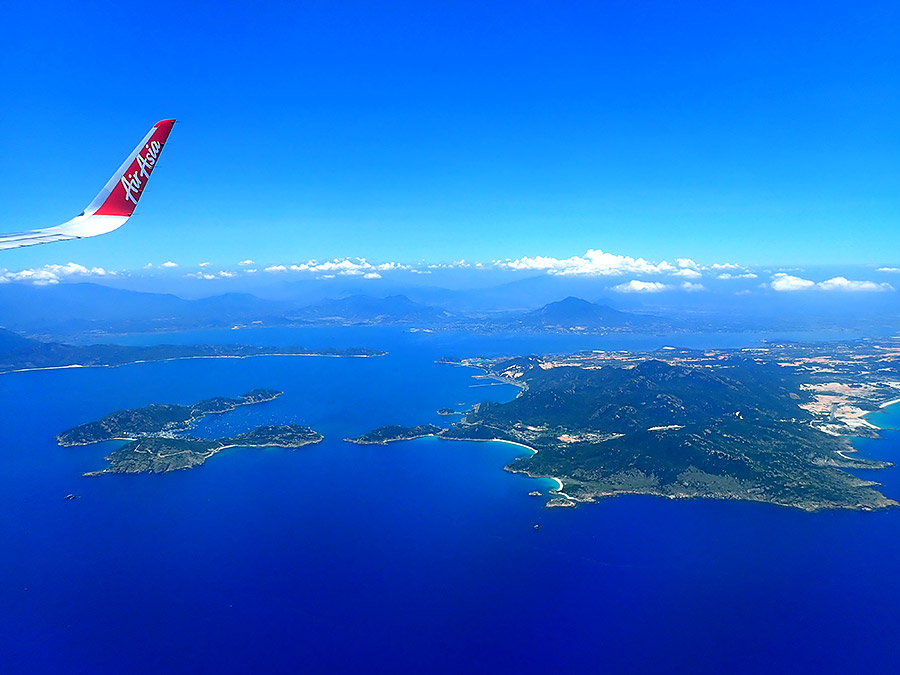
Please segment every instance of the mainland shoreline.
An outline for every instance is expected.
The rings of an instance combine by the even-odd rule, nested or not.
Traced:
[[[387,356],[388,352],[373,354],[328,354],[306,353],[279,353],[232,355],[204,355],[172,357],[161,359],[142,359],[116,364],[71,364],[56,366],[47,366],[0,371],[0,375],[29,372],[56,370],[80,368],[114,368],[147,363],[159,363],[175,361],[202,359],[242,359],[268,357],[285,357],[334,358],[370,358]]]

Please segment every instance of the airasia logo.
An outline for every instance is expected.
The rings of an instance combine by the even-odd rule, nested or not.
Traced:
[[[120,180],[125,192],[125,199],[130,201],[136,206],[144,182],[141,178],[147,180],[154,167],[163,145],[158,141],[154,140],[145,146],[145,154],[138,153],[136,160],[138,169],[130,174],[126,173]]]

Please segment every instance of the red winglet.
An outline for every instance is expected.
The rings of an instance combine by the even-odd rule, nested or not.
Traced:
[[[106,187],[109,191],[108,196],[93,214],[97,215],[131,216],[146,185],[175,122],[173,118],[157,123],[109,182]]]

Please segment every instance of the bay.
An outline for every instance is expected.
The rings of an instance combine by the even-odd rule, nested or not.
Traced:
[[[509,400],[517,391],[507,385],[478,386],[472,371],[434,363],[441,356],[559,352],[577,349],[652,349],[668,344],[702,347],[750,346],[772,336],[720,335],[646,338],[570,336],[486,336],[410,333],[394,329],[335,328],[253,330],[174,334],[161,341],[217,341],[381,348],[388,356],[362,359],[283,357],[190,360],[119,367],[30,372],[0,376],[0,617],[0,663],[4,672],[145,673],[249,672],[556,672],[564,670],[632,671],[763,672],[892,670],[898,664],[900,512],[810,514],[770,505],[621,497],[573,509],[547,509],[527,492],[553,485],[501,470],[522,449],[503,443],[450,443],[431,438],[385,446],[354,446],[341,440],[385,424],[447,423],[435,410],[485,400]],[[234,396],[259,386],[282,389],[282,398],[204,421],[197,431],[214,437],[268,423],[307,423],[327,436],[322,444],[297,450],[234,449],[193,470],[161,475],[82,477],[83,472],[99,468],[113,444],[59,449],[53,436],[64,429],[120,409],[160,402],[187,403],[218,395]],[[856,444],[866,457],[900,461],[900,405],[872,417],[886,429],[881,438]],[[900,499],[900,479],[895,468],[870,474],[891,498]],[[131,336],[122,342],[150,343],[160,336]]]

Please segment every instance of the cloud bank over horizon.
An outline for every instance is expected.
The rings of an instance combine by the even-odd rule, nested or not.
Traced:
[[[821,291],[826,292],[893,292],[896,288],[887,281],[856,279],[840,274],[817,280],[800,276],[804,271],[756,268],[731,262],[701,263],[686,257],[658,261],[590,249],[583,254],[562,258],[541,255],[486,262],[459,260],[448,262],[375,262],[359,257],[353,257],[260,265],[249,257],[217,269],[208,262],[190,263],[174,260],[148,264],[139,270],[112,270],[70,262],[14,271],[0,269],[0,284],[13,282],[50,285],[66,281],[115,276],[120,279],[136,276],[151,278],[156,275],[202,281],[233,280],[254,276],[259,279],[303,278],[323,281],[339,278],[354,278],[371,281],[407,274],[421,285],[433,273],[453,271],[471,273],[487,271],[519,277],[545,275],[571,278],[609,280],[608,290],[617,293],[699,292],[713,290],[736,293]],[[882,266],[867,271],[877,275],[892,275],[900,272],[900,267]]]
[[[53,285],[70,278],[87,277],[101,277],[116,276],[118,272],[98,267],[88,267],[72,262],[64,264],[50,264],[37,268],[26,269],[17,271],[11,271],[0,268],[0,283],[25,282],[40,286]]]
[[[885,282],[879,283],[870,281],[850,280],[843,276],[838,276],[819,282],[814,281],[785,273],[775,273],[769,285],[774,291],[785,292],[808,291],[814,290],[825,291],[874,292],[895,291],[894,287],[890,284]]]

